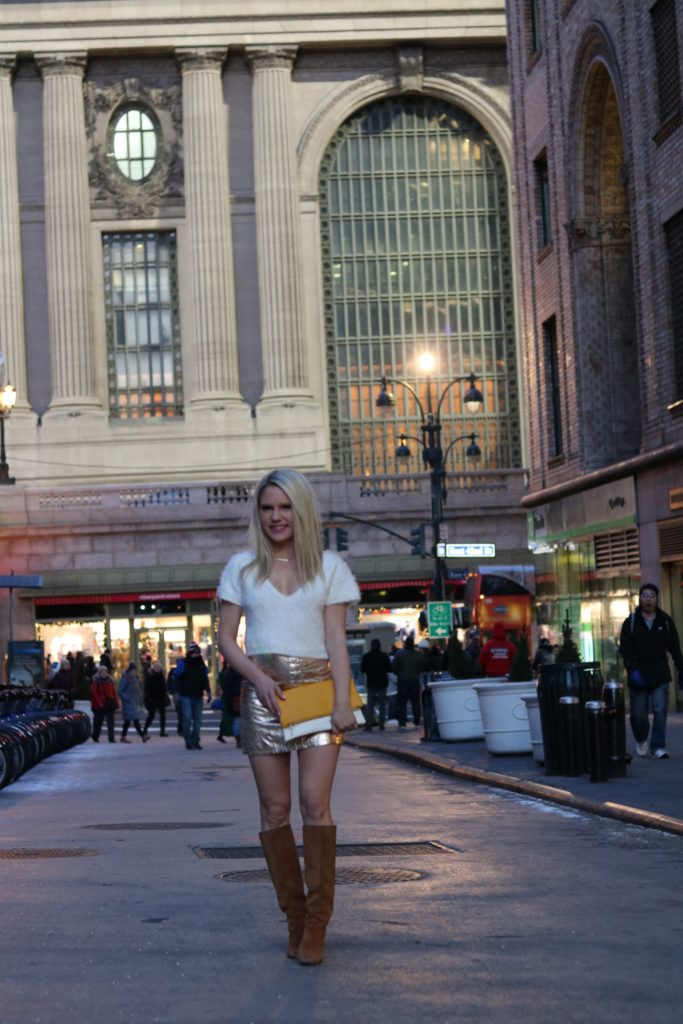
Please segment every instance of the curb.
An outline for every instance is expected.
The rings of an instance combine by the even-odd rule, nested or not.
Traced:
[[[517,793],[579,811],[629,824],[637,825],[683,837],[683,821],[673,817],[611,802],[600,803],[539,783],[519,779],[513,776],[457,765],[431,754],[416,753],[366,741],[359,742],[347,735],[344,742],[356,749],[375,752],[469,782],[481,784]]]

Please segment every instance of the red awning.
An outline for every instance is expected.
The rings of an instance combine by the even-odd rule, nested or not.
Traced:
[[[359,586],[361,591],[368,590],[374,590],[391,589],[403,587],[429,587],[434,583],[431,577],[426,579],[391,580],[389,581],[360,581]]]
[[[43,595],[34,597],[35,606],[51,606],[65,604],[76,605],[114,603],[151,602],[197,599],[214,599],[216,590],[195,590],[191,591],[162,592],[154,593],[149,592],[94,594],[87,595],[77,594],[68,594],[47,596]]]

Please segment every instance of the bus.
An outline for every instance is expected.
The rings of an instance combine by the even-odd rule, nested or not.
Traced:
[[[518,639],[524,632],[530,639],[533,614],[533,595],[527,587],[513,579],[504,575],[486,572],[471,573],[467,579],[464,592],[464,606],[459,610],[458,625],[464,627],[477,627],[482,633],[490,633],[496,621],[502,623],[508,635]]]

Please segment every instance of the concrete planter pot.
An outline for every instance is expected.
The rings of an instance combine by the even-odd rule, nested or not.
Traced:
[[[473,687],[477,694],[479,700],[487,750],[493,754],[532,753],[532,748],[527,711],[522,696],[533,696],[535,692],[535,682],[516,682],[488,680],[474,683]]]
[[[530,696],[522,695],[522,699],[527,709],[532,750],[536,762],[542,766],[545,762],[541,718],[539,702],[537,692]]]
[[[441,740],[460,741],[464,740],[483,739],[484,733],[479,702],[473,686],[477,679],[455,679],[443,676],[429,684]]]

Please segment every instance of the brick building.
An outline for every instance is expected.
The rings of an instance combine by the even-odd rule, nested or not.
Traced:
[[[642,577],[660,584],[664,602],[683,627],[683,121],[681,100],[682,0],[635,3],[613,0],[508,0],[508,51],[515,146],[516,205],[519,236],[519,291],[529,432],[530,492],[522,502],[529,512],[531,542],[537,556],[539,606],[542,619],[555,630],[568,607],[576,629],[580,622],[584,656],[601,658],[610,674],[614,667],[614,639]]]
[[[389,6],[349,0],[238,3],[234,0],[14,3],[0,5],[0,348],[17,403],[4,425],[12,484],[0,485],[0,573],[42,573],[44,590],[14,594],[15,639],[38,632],[52,655],[80,644],[95,653],[108,641],[126,657],[149,645],[159,656],[193,636],[209,647],[212,640],[212,595],[221,565],[243,541],[246,497],[254,480],[274,464],[292,465],[312,475],[324,512],[344,511],[409,536],[411,526],[430,518],[430,494],[418,444],[405,467],[394,458],[398,434],[420,435],[420,412],[408,388],[395,386],[398,404],[389,421],[379,419],[374,399],[382,375],[406,382],[427,408],[427,384],[415,364],[425,349],[437,358],[430,389],[433,403],[453,379],[473,373],[485,394],[482,412],[468,413],[460,386],[449,389],[443,402],[444,444],[475,430],[483,456],[477,472],[469,471],[462,443],[449,451],[448,541],[495,542],[498,565],[528,562],[524,512],[524,439],[519,413],[513,234],[510,221],[512,162],[503,0],[480,3],[396,0]],[[349,556],[372,605],[390,605],[398,591],[413,606],[423,600],[433,568],[393,536],[348,522]],[[8,633],[7,591],[0,591],[0,648]],[[466,557],[448,564],[455,576],[478,566]]]

